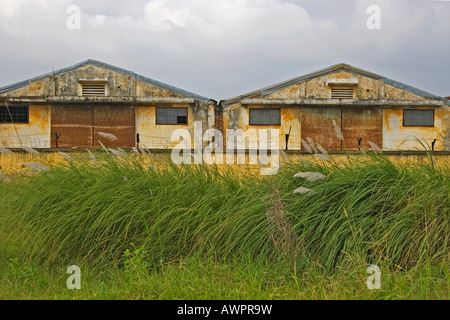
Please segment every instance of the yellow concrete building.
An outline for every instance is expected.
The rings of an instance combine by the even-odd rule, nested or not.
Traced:
[[[5,87],[0,88],[0,146],[8,148],[32,147],[37,148],[75,148],[98,147],[102,143],[108,146],[130,148],[135,147],[139,144],[148,148],[157,149],[171,148],[176,142],[171,142],[171,134],[175,128],[191,128],[193,121],[201,121],[203,130],[214,127],[214,114],[215,102],[210,99],[160,82],[117,67],[93,60],[87,60],[73,66]]]
[[[329,150],[348,150],[371,149],[374,144],[387,151],[409,150],[420,151],[427,149],[438,151],[450,151],[450,101],[440,97],[373,73],[345,64],[338,64],[303,76],[222,101],[223,113],[223,129],[241,129],[245,131],[252,129],[279,129],[279,144],[282,149],[305,151],[305,143],[311,140]],[[343,139],[339,138],[338,130],[342,131]]]
[[[29,147],[38,148],[82,148],[99,147],[102,143],[107,146],[129,148],[139,145],[152,149],[171,149],[180,142],[171,140],[172,133],[177,129],[188,129],[193,140],[194,123],[201,124],[202,134],[207,130],[215,128],[222,131],[225,142],[228,129],[240,129],[247,133],[247,137],[260,141],[259,129],[278,129],[279,148],[296,151],[306,151],[311,140],[325,149],[334,151],[368,149],[376,145],[386,151],[422,151],[429,148],[438,151],[450,151],[450,101],[440,97],[370,72],[345,64],[340,64],[217,103],[213,100],[99,61],[87,60],[76,65],[8,86],[0,88],[0,147],[13,148]],[[202,141],[204,146],[211,141]]]

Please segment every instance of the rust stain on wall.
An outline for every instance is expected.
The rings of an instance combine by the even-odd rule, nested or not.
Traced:
[[[134,107],[120,106],[94,106],[94,137],[93,146],[100,146],[99,141],[101,142],[106,146],[128,148],[136,147],[135,112]],[[117,140],[111,141],[99,135],[99,132],[114,134],[117,138]]]
[[[264,98],[269,99],[296,99],[305,98],[326,99],[330,99],[330,88],[327,84],[327,81],[331,79],[355,79],[359,82],[355,89],[355,100],[369,100],[383,99],[406,100],[427,100],[424,98],[413,94],[407,91],[402,90],[386,84],[382,81],[344,71],[330,74],[312,79],[303,83],[291,86],[272,93]],[[303,94],[302,86],[305,86],[305,94]]]
[[[52,147],[68,148],[95,147],[101,146],[98,141],[109,147],[119,147],[130,148],[135,146],[135,116],[133,107],[113,106],[88,106],[82,105],[72,106],[69,105],[65,106],[54,106],[52,109],[52,124],[51,128]],[[112,134],[116,136],[117,140],[111,141],[98,134],[100,132]],[[56,142],[56,134],[59,134],[58,145]]]
[[[18,123],[14,124],[0,124],[0,145],[9,148],[19,148],[23,146],[38,148],[50,148],[50,107],[42,105],[29,105],[29,123],[27,124]]]
[[[92,147],[93,143],[93,119],[94,117],[93,106],[80,105],[78,106],[66,106],[52,106],[51,140],[53,148],[58,147],[62,148],[79,147]],[[59,135],[58,144],[56,140],[56,135]]]
[[[435,110],[435,122],[433,127],[403,127],[403,109],[385,109],[383,112],[383,149],[388,150],[424,150],[424,145],[430,150],[432,142],[436,139],[435,151],[445,150],[445,133],[448,129],[448,125],[446,122],[447,111],[440,109]]]
[[[263,91],[256,92],[254,96],[247,96],[248,99],[289,100],[289,105],[282,107],[280,142],[282,146],[283,136],[293,123],[296,128],[293,132],[297,137],[291,137],[295,144],[294,151],[301,138],[311,138],[328,150],[338,150],[342,149],[353,150],[358,150],[358,138],[361,138],[362,148],[370,150],[369,140],[387,150],[423,150],[421,143],[431,146],[432,141],[437,138],[435,150],[450,150],[450,138],[449,127],[450,111],[443,108],[436,108],[434,127],[403,127],[403,109],[410,108],[427,108],[426,103],[427,99],[412,93],[387,84],[377,78],[346,71],[341,71],[319,76],[313,79],[287,87],[263,96]],[[334,107],[290,104],[299,99],[320,99],[327,100],[331,99],[331,87],[327,85],[327,81],[340,79],[356,80],[357,85],[352,87],[355,93],[353,101],[364,100],[420,101],[424,106],[412,106],[396,107],[382,106],[378,107],[362,106],[349,106],[345,100]],[[255,107],[271,107],[267,105],[261,106],[247,106],[237,102],[231,105],[226,106],[224,114],[224,128],[248,130],[249,126],[248,108]],[[332,124],[334,118],[344,133],[344,141],[341,147],[341,142],[336,138]],[[295,117],[290,116],[289,112],[295,113]],[[296,118],[302,119],[297,123]]]
[[[280,115],[281,125],[271,126],[251,126],[249,123],[249,110],[256,108],[279,108],[275,106],[271,107],[256,105],[252,105],[245,107],[240,106],[240,104],[236,104],[224,112],[224,138],[226,142],[226,129],[240,129],[246,132],[250,133],[250,138],[259,137],[259,129],[279,129],[279,147],[282,149],[286,149],[286,135],[289,135],[288,144],[287,146],[289,150],[300,150],[301,146],[300,138],[301,130],[300,121],[302,112],[300,108],[280,108]]]
[[[301,85],[299,84],[297,85],[291,86],[287,88],[277,91],[271,94],[266,98],[270,99],[298,99],[302,98],[301,89]]]
[[[30,83],[21,88],[0,94],[0,96],[23,98],[30,97],[68,97],[66,104],[54,103],[52,107],[52,117],[50,125],[50,106],[43,107],[49,113],[45,115],[41,113],[35,118],[34,113],[39,107],[30,108],[30,125],[16,124],[19,134],[27,143],[36,147],[59,147],[64,148],[95,147],[99,146],[98,140],[108,146],[130,148],[136,145],[136,133],[140,133],[144,143],[151,147],[160,148],[171,147],[170,139],[172,131],[178,127],[152,124],[146,108],[123,102],[120,98],[187,98],[171,90],[142,81],[136,81],[137,77],[130,72],[123,73],[94,65],[88,64],[71,71]],[[189,107],[189,126],[178,126],[183,129],[192,125],[193,121],[202,121],[203,131],[214,127],[215,120],[214,107],[208,103],[196,101],[189,105],[165,103],[161,105],[169,107]],[[87,98],[85,103],[71,101],[71,97],[78,97],[82,95],[82,83],[100,81],[106,85],[106,97],[113,98],[111,105],[102,105]],[[0,135],[5,145],[12,146],[20,145],[13,125],[0,125]],[[113,133],[118,139],[114,141],[109,141],[101,136],[98,132]],[[60,137],[57,142],[56,133]],[[135,129],[138,121],[138,130]]]
[[[316,143],[318,143],[327,150],[341,150],[341,141],[335,135],[334,127],[331,120],[335,120],[339,126],[341,123],[341,110],[338,108],[322,108],[303,108],[301,123],[302,123],[301,137],[304,139],[311,138]]]
[[[188,108],[188,125],[156,125],[156,106],[140,106],[136,107],[136,130],[140,137],[140,144],[148,148],[157,149],[172,148],[180,142],[178,141],[172,142],[171,137],[173,132],[178,129],[188,129],[193,140],[194,135],[193,126],[195,119],[193,110],[189,104],[180,104],[175,107],[182,108]],[[206,128],[202,129],[206,131]]]
[[[389,85],[385,85],[385,98],[387,99],[400,100],[426,100],[424,97],[418,96],[412,93],[397,88]]]
[[[361,147],[364,149],[370,149],[371,147],[369,141],[381,147],[382,145],[382,113],[381,109],[351,108],[342,108],[342,131],[344,136],[343,149],[350,150],[359,150],[358,138],[361,138]]]

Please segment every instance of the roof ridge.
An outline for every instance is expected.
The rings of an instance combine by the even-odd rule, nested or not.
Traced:
[[[29,83],[45,79],[53,76],[54,75],[60,75],[65,74],[72,71],[85,66],[90,65],[107,69],[114,72],[120,73],[125,75],[134,76],[136,80],[144,82],[179,94],[188,97],[207,103],[212,99],[191,92],[153,79],[136,73],[136,72],[121,68],[98,60],[92,59],[88,59],[73,65],[50,72],[45,74],[22,81],[9,85],[0,88],[0,93],[2,93],[21,88],[29,84]]]
[[[383,81],[387,84],[423,97],[431,99],[444,99],[441,97],[425,91],[380,75],[354,66],[346,63],[339,63],[318,70],[271,85],[258,90],[255,90],[241,95],[226,99],[222,102],[225,104],[229,104],[234,103],[242,99],[257,95],[268,95],[276,91],[281,90],[287,87],[308,81],[317,77],[336,72],[341,70],[345,70],[371,78]]]

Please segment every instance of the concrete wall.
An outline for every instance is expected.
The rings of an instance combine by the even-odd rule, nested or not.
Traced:
[[[358,80],[358,86],[355,87],[355,100],[362,100],[392,99],[405,100],[425,100],[425,98],[421,97],[386,84],[382,81],[343,71],[327,75],[318,77],[308,81],[298,84],[289,87],[272,93],[264,98],[267,99],[299,99],[303,98],[326,99],[330,99],[331,95],[331,87],[327,85],[327,81],[331,79],[354,79]]]
[[[450,150],[450,139],[449,134],[450,112],[443,109],[435,110],[435,122],[434,127],[403,127],[403,109],[399,108],[387,109],[383,110],[383,150],[424,150],[425,145],[427,149],[431,149],[432,142],[436,139],[435,151]]]
[[[29,124],[23,124],[18,123],[14,124],[0,124],[0,146],[8,148],[19,148],[22,146],[37,148],[50,148],[50,117],[51,111],[50,106],[40,105],[29,105]]]
[[[178,129],[187,129],[192,137],[191,146],[193,149],[194,127],[194,122],[199,121],[202,127],[202,132],[214,127],[214,109],[212,105],[207,105],[199,103],[193,105],[187,104],[175,104],[170,106],[176,108],[188,108],[188,125],[156,125],[156,105],[150,106],[136,106],[136,133],[139,133],[141,146],[152,149],[168,149],[172,148],[180,142],[177,141],[171,142],[171,137],[173,132]]]
[[[2,93],[0,96],[11,97],[33,97],[58,96],[81,96],[81,86],[78,80],[108,80],[106,88],[109,97],[166,97],[183,98],[183,96],[162,88],[143,82],[137,81],[131,76],[122,74],[106,69],[90,65],[88,65],[67,73],[33,82],[26,86],[18,89]]]
[[[59,147],[81,147],[98,146],[97,140],[102,140],[96,135],[97,131],[115,134],[123,143],[117,146],[130,147],[135,145],[136,133],[140,133],[141,143],[150,148],[166,148],[174,145],[170,142],[171,134],[175,129],[192,127],[194,121],[202,121],[203,131],[215,127],[214,106],[195,100],[193,104],[170,103],[164,103],[164,99],[177,98],[182,99],[187,97],[170,90],[165,86],[159,87],[143,81],[137,81],[133,75],[126,75],[107,69],[92,65],[88,65],[63,74],[33,82],[21,88],[0,94],[0,97],[24,98],[29,97],[66,97],[65,101],[55,105],[55,115],[54,132],[50,132],[50,106],[33,106],[30,110],[30,124],[26,125],[20,124],[15,125],[24,145],[28,145],[40,148],[56,147],[54,133],[62,133]],[[188,126],[160,125],[155,125],[155,110],[156,106],[175,107],[189,107]],[[110,104],[97,102],[94,106],[91,102],[95,97],[77,98],[82,95],[81,84],[83,80],[88,81],[102,80],[107,81],[106,88],[107,97]],[[13,125],[7,124],[0,124],[0,142],[9,147],[20,147],[20,143]],[[154,98],[161,99],[161,105],[141,106],[133,103],[133,97],[140,98]],[[94,110],[92,117],[82,122],[70,119],[76,119],[80,113],[76,105]],[[128,121],[124,130],[124,119],[120,112],[125,108],[134,108],[132,117],[133,123]],[[79,135],[89,136],[89,139],[77,139]],[[101,115],[95,117],[101,110],[105,110]],[[134,126],[134,119],[136,123],[136,130]]]
[[[193,125],[193,111],[188,104],[181,104],[172,107],[184,108],[188,107],[188,125],[156,125],[156,106],[140,106],[136,107],[136,133],[139,133],[140,137],[140,145],[147,148],[154,149],[160,149],[171,148],[178,143],[171,143],[171,136],[173,131],[177,129],[187,129]]]
[[[280,136],[279,137],[279,145],[281,149],[286,149],[286,134],[289,134],[288,150],[301,150],[301,144],[300,138],[301,134],[301,109],[285,108],[281,108],[281,126],[253,126],[249,125],[249,108],[271,108],[255,105],[246,106],[244,107],[239,103],[231,106],[224,111],[223,118],[224,136],[226,141],[226,129],[241,129],[250,133],[249,137],[254,138],[258,137],[260,129],[279,129]],[[246,146],[248,149],[248,144]]]
[[[367,148],[367,142],[371,140],[387,150],[423,150],[421,143],[412,137],[417,137],[427,142],[431,146],[432,140],[437,139],[436,150],[450,150],[450,135],[449,130],[450,111],[446,108],[435,107],[435,127],[427,127],[406,128],[402,126],[402,108],[396,107],[382,106],[380,125],[376,126],[376,119],[370,122],[370,127],[364,127],[367,123],[362,118],[360,123],[354,118],[347,132],[342,121],[336,120],[344,132],[344,136],[348,136],[352,139],[350,147],[343,145],[344,149],[357,149],[355,137],[363,135],[363,147]],[[389,85],[380,80],[375,79],[345,71],[342,71],[318,77],[305,82],[287,87],[263,96],[262,93],[256,93],[248,99],[281,100],[316,99],[331,100],[331,86],[327,86],[327,81],[337,79],[356,79],[359,83],[354,89],[355,96],[352,101],[376,100],[399,101],[415,101],[426,106],[421,107],[405,105],[405,108],[427,108],[425,98]],[[280,129],[280,146],[285,146],[285,135],[292,125],[291,136],[289,146],[289,150],[301,150],[301,143],[302,133],[317,131],[323,125],[322,120],[317,119],[316,124],[308,123],[308,128],[302,126],[302,110],[314,108],[318,110],[322,108],[329,108],[331,105],[284,105],[280,104],[268,105],[242,105],[239,101],[229,105],[225,105],[223,117],[224,129],[235,129],[239,128],[245,131],[250,128],[249,123],[249,108],[268,108],[272,107],[281,108],[282,112],[281,121],[281,126],[264,127],[269,128]],[[381,106],[364,106],[346,105],[345,100],[341,101],[336,100],[337,104],[330,107],[346,109],[350,107],[354,110],[362,108],[379,112]],[[323,131],[323,134],[334,135],[334,130],[332,129]],[[327,127],[331,127],[331,122],[327,121]],[[328,140],[324,137],[324,144]],[[352,132],[357,129],[358,133]],[[335,140],[334,136],[329,138]]]

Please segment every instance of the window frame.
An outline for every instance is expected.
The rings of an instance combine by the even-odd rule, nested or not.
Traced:
[[[14,114],[11,112],[11,114],[13,117],[12,121],[1,121],[1,117],[0,120],[0,124],[29,124],[30,122],[30,106],[28,105],[15,105],[11,106],[7,106],[9,107],[4,106],[0,106],[0,108],[5,109],[7,114],[6,113],[7,118],[11,118],[10,117],[8,109],[9,108],[10,112],[12,108],[26,108],[26,121],[14,121]]]
[[[187,107],[166,107],[160,106],[162,107],[156,107],[155,110],[155,124],[158,125],[172,125],[185,126],[189,124],[189,108]],[[179,110],[181,109],[186,110],[186,123],[160,123],[158,119],[158,109],[175,109]],[[178,118],[178,115],[177,116]]]
[[[281,108],[249,108],[249,126],[281,126]],[[262,124],[258,124],[252,123],[252,118],[251,113],[256,110],[257,111],[263,111],[278,110],[279,114],[278,123]]]
[[[403,109],[402,117],[402,126],[405,127],[435,127],[435,110],[433,109]],[[432,112],[432,117],[433,121],[432,125],[411,125],[405,124],[405,111],[425,111]]]

